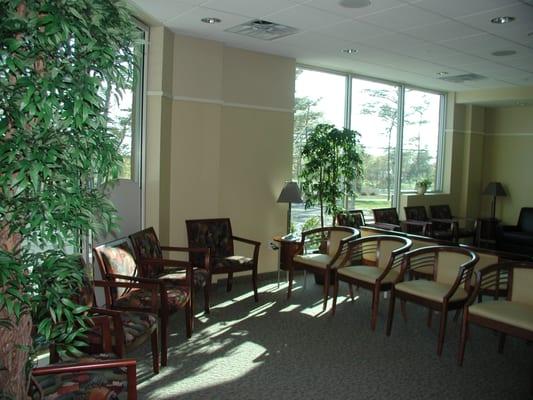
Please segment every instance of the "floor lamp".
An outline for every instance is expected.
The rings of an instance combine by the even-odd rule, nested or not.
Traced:
[[[300,190],[296,182],[286,182],[277,200],[278,203],[288,203],[287,222],[287,234],[291,233],[290,232],[291,216],[291,203],[303,203],[301,196]]]
[[[483,192],[483,195],[491,195],[492,197],[491,208],[491,219],[495,221],[495,216],[496,198],[497,196],[504,197],[508,195],[500,182],[490,182],[488,184]]]

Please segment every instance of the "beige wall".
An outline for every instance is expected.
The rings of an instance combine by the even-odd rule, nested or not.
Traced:
[[[176,35],[157,27],[151,41],[155,58],[153,72],[162,75],[159,79],[150,77],[149,95],[147,167],[146,226],[156,226],[161,237],[176,245],[186,245],[185,220],[190,218],[231,217],[234,234],[262,242],[259,267],[260,273],[277,269],[277,254],[267,246],[273,235],[284,232],[286,205],[276,204],[276,198],[284,183],[290,177],[292,148],[292,117],[295,65],[295,60],[226,47],[218,42]]]

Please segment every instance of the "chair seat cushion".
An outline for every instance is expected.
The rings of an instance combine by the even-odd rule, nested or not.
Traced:
[[[521,303],[504,300],[495,300],[491,301],[484,301],[484,302],[471,305],[468,309],[470,314],[490,319],[499,322],[524,329],[531,331],[533,331],[533,306]]]
[[[514,244],[533,245],[533,234],[517,231],[513,231],[509,232],[504,232],[503,236],[503,240],[513,242]]]
[[[402,292],[418,296],[430,300],[438,302],[443,302],[445,296],[449,291],[451,287],[450,285],[423,279],[419,279],[417,280],[407,281],[398,283],[394,286],[396,291]],[[459,287],[452,296],[449,301],[451,302],[464,300],[468,297],[468,293],[461,287]]]
[[[134,346],[145,341],[157,327],[158,320],[157,315],[145,312],[128,311],[124,311],[120,314],[122,322],[126,345],[127,347]]]
[[[384,270],[380,268],[368,266],[358,266],[349,266],[338,270],[338,273],[341,280],[344,277],[350,278],[370,283],[375,283],[377,279],[383,274]],[[399,272],[395,270],[390,270],[387,274],[382,281],[382,283],[392,283],[398,278]]]
[[[243,270],[252,269],[254,265],[254,261],[253,258],[246,257],[242,256],[234,255],[235,256],[221,257],[215,257],[213,264],[215,269],[220,268],[228,268],[238,270]]]
[[[151,292],[140,289],[129,291],[116,300],[116,305],[123,307],[142,307],[151,308]],[[171,286],[166,288],[167,292],[169,310],[173,311],[180,308],[184,308],[190,298],[190,294],[188,288],[177,286]],[[159,295],[157,296],[159,303]]]
[[[332,257],[326,254],[317,253],[313,254],[298,255],[294,256],[293,261],[294,262],[302,264],[306,264],[311,266],[325,269],[332,259]]]
[[[204,287],[206,284],[208,279],[209,273],[204,269],[199,268],[195,268],[193,272],[193,281],[196,287]],[[171,281],[174,280],[184,280],[186,276],[186,272],[182,270],[172,269],[168,269],[166,273],[161,274],[157,276],[157,279],[162,279]]]
[[[91,370],[81,372],[43,375],[35,378],[44,393],[43,399],[51,400],[92,399],[127,399],[127,372],[125,368],[111,368],[107,369]],[[111,354],[98,354],[67,362],[58,363],[53,365],[67,365],[75,363],[91,363],[97,361],[108,360],[118,358]],[[32,398],[39,398],[37,394]]]

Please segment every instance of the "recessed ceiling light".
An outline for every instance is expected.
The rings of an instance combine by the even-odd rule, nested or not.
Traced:
[[[438,72],[437,75],[440,76],[445,76],[449,74],[449,73],[445,71],[440,71],[442,72]]]
[[[370,0],[342,0],[338,3],[343,7],[348,8],[363,8],[368,6],[372,3],[371,2]]]
[[[491,53],[493,56],[497,56],[499,57],[504,56],[508,56],[516,54],[516,51],[512,50],[502,50],[500,51],[495,51]]]
[[[214,17],[205,17],[201,19],[201,22],[209,24],[213,24],[220,23],[221,21],[221,19]]]
[[[347,54],[351,54],[352,55],[358,53],[358,50],[353,48],[346,48],[348,49],[344,49],[341,51]]]
[[[509,23],[515,20],[515,17],[507,16],[499,16],[501,17],[496,17],[492,19],[491,20],[492,23],[497,24],[504,24]]]

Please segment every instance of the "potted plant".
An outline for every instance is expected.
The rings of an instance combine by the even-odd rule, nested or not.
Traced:
[[[0,382],[0,397],[26,398],[30,354],[37,338],[47,343],[54,343],[60,352],[75,353],[84,346],[87,326],[84,308],[70,301],[78,293],[86,271],[81,270],[77,252],[84,235],[112,228],[115,217],[114,208],[104,195],[104,188],[116,177],[121,165],[118,140],[114,137],[109,125],[108,100],[111,92],[119,94],[132,83],[134,71],[134,46],[136,27],[128,10],[118,2],[110,0],[41,1],[20,0],[7,2],[0,9],[0,171]]]
[[[416,182],[415,188],[418,194],[425,194],[428,188],[431,186],[432,182],[430,179],[426,178]]]
[[[320,205],[320,226],[324,228],[324,213],[334,217],[341,209],[339,202],[345,196],[351,196],[355,194],[355,181],[362,176],[362,167],[361,146],[359,142],[359,134],[355,131],[348,129],[338,129],[334,126],[329,124],[318,124],[307,138],[302,151],[303,164],[300,176],[300,184],[306,200],[305,204],[306,208],[316,205]]]

